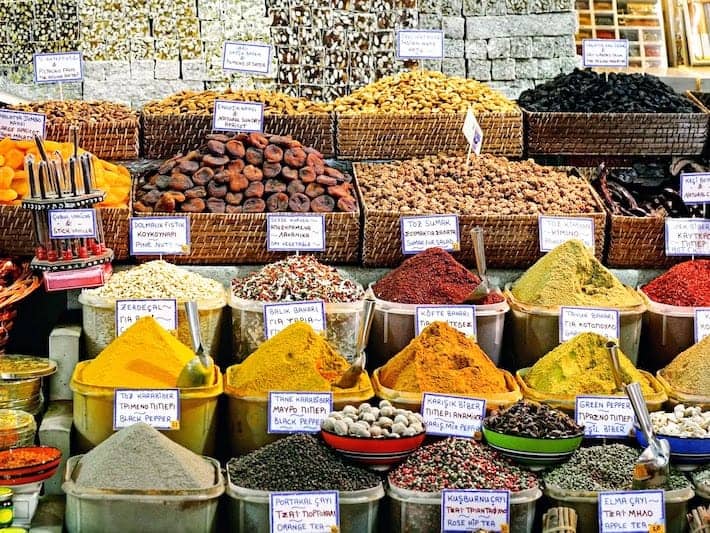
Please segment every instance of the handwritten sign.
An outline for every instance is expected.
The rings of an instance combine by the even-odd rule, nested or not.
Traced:
[[[415,335],[418,336],[422,330],[435,321],[442,321],[447,323],[454,328],[460,331],[469,337],[476,338],[476,327],[475,306],[471,305],[458,305],[454,306],[432,305],[418,306],[415,309]]]
[[[576,396],[575,419],[578,425],[584,425],[584,436],[592,438],[628,438],[632,433],[635,417],[634,412],[629,399],[621,396]]]
[[[37,53],[33,55],[34,81],[36,83],[75,82],[81,82],[83,79],[82,52],[74,51],[72,52],[50,53],[41,54]]]
[[[321,214],[295,215],[267,214],[267,251],[325,251],[325,216]]]
[[[264,332],[266,340],[271,338],[292,323],[297,321],[301,321],[307,323],[317,332],[325,331],[326,321],[324,305],[323,301],[313,301],[303,301],[282,303],[266,304],[263,307]]]
[[[636,490],[632,491],[611,491],[598,493],[598,508],[600,533],[647,533],[651,531],[658,531],[658,526],[665,526],[665,506],[663,490]]]
[[[582,44],[583,67],[601,67],[624,68],[628,67],[629,53],[629,44],[627,39],[583,39]]]
[[[594,219],[585,217],[568,217],[548,216],[540,215],[538,221],[540,251],[547,252],[567,241],[573,239],[581,240],[586,246],[592,250],[595,248],[594,227]]]
[[[684,203],[689,204],[699,204],[710,203],[710,173],[681,173],[680,178],[680,194]]]
[[[397,59],[414,59],[418,60],[429,59],[442,59],[444,55],[444,32],[440,30],[397,30],[396,51],[396,55]]]
[[[117,300],[115,306],[115,314],[116,336],[119,336],[139,318],[146,316],[151,316],[165,329],[169,331],[177,330],[177,303],[176,299],[133,299],[129,300]]]
[[[581,333],[588,332],[592,332],[597,333],[611,340],[618,340],[620,333],[620,315],[618,310],[611,309],[576,307],[568,307],[564,306],[560,308],[559,331],[559,338],[560,342],[564,342]]]
[[[339,491],[313,491],[311,492],[272,492],[269,496],[270,531],[274,533],[281,532],[297,531],[301,533],[330,533],[338,530],[340,524],[339,511]]]
[[[35,135],[45,138],[46,120],[46,115],[38,113],[13,111],[0,109],[0,138],[7,137],[17,140],[33,139]]]
[[[321,423],[332,410],[332,393],[294,392],[272,392],[269,395],[268,409],[269,413],[268,426],[268,433],[314,433],[319,432]]]
[[[483,139],[483,132],[471,108],[468,108],[465,118],[463,128],[463,133],[469,144],[471,149],[476,155],[480,155]]]
[[[255,74],[268,74],[270,69],[272,53],[272,46],[263,43],[225,42],[223,48],[223,70],[236,71]]]
[[[698,218],[666,218],[665,223],[665,254],[668,256],[677,256],[710,255],[710,220]]]
[[[130,255],[190,254],[190,225],[188,217],[131,217],[129,230],[130,234]]]
[[[441,497],[441,531],[446,532],[467,532],[482,529],[486,531],[508,531],[510,520],[510,493],[506,490],[461,490],[443,489]]]
[[[87,209],[58,209],[49,211],[49,234],[51,239],[80,238],[95,238],[97,234],[96,229],[96,213],[95,209],[89,208]]]
[[[164,430],[180,430],[180,389],[116,389],[114,395],[114,410],[113,429],[117,430],[141,422],[148,424],[157,429]]]
[[[430,215],[428,216],[406,216],[400,217],[400,226],[402,250],[403,255],[414,254],[432,247],[439,247],[449,251],[460,251],[459,223],[457,215]]]
[[[472,438],[476,432],[480,430],[482,422],[485,417],[485,400],[469,397],[444,395],[424,392],[421,411],[426,429],[426,433],[430,435]]]
[[[216,131],[230,131],[259,132],[263,131],[263,123],[264,103],[216,100],[214,105],[213,116],[213,123],[212,128]]]
[[[699,342],[707,336],[710,335],[710,308],[695,308],[694,313],[694,333],[695,343]]]

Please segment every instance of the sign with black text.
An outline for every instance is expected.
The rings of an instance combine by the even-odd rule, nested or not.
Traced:
[[[635,420],[635,415],[629,399],[623,396],[576,396],[575,419],[578,425],[584,426],[584,436],[591,438],[626,438],[631,436]]]
[[[681,256],[710,255],[710,220],[699,218],[665,218],[665,254],[668,256]]]
[[[74,51],[72,52],[46,53],[37,53],[33,55],[34,82],[40,84],[45,83],[78,82],[83,81],[83,64],[81,52]]]
[[[223,48],[223,70],[235,71],[254,74],[268,74],[270,69],[272,53],[272,46],[262,43],[232,42],[225,42]]]
[[[583,39],[582,44],[582,58],[584,67],[600,67],[623,68],[628,67],[629,55],[629,43],[627,39]]]
[[[400,216],[400,229],[402,252],[405,255],[417,253],[433,247],[439,247],[448,251],[460,251],[459,219],[457,215],[427,215],[423,216]]]
[[[114,410],[113,429],[117,430],[141,422],[148,424],[157,429],[164,430],[180,430],[180,389],[116,389],[114,393]]]
[[[397,59],[412,59],[416,60],[431,59],[442,59],[444,55],[444,32],[441,30],[425,30],[398,30],[396,33],[396,55]]]
[[[320,431],[320,424],[332,410],[332,393],[298,392],[279,392],[273,391],[269,393],[268,408],[269,415],[268,424],[268,433],[315,433]]]
[[[246,102],[223,100],[216,100],[214,104],[212,129],[215,131],[230,131],[253,132],[259,132],[263,131],[263,126],[264,104],[257,102]]]
[[[46,115],[40,113],[13,111],[0,109],[0,138],[7,137],[17,140],[24,140],[33,139],[35,135],[45,138],[46,122]]]
[[[480,430],[482,422],[485,417],[485,400],[481,399],[461,396],[452,396],[425,392],[422,401],[421,414],[424,420],[427,435],[471,438]]]
[[[607,491],[598,493],[599,533],[646,533],[664,530],[665,522],[665,503],[663,490],[635,490],[631,491]]]
[[[188,217],[167,217],[133,217],[129,218],[130,255],[177,255],[190,253],[190,225]]]
[[[510,492],[505,490],[443,489],[442,493],[441,512],[441,531],[446,533],[451,532],[468,532],[480,530],[508,533],[510,520]]]
[[[267,251],[290,251],[294,252],[303,251],[325,251],[325,216],[321,214],[267,214]]]

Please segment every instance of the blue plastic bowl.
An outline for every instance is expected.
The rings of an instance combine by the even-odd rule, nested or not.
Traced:
[[[680,464],[686,464],[705,463],[710,461],[710,438],[700,438],[671,436],[659,434],[658,438],[668,440],[671,450],[671,460]],[[642,432],[637,428],[635,428],[636,439],[641,447],[645,448],[648,444]]]

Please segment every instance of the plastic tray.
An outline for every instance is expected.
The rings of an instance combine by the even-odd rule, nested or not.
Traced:
[[[389,526],[387,530],[391,533],[427,533],[440,530],[441,520],[441,492],[422,492],[404,489],[390,484],[387,488],[387,494],[390,500]],[[510,494],[510,533],[532,533],[536,506],[537,500],[543,495],[539,488],[535,487]]]
[[[710,410],[710,395],[697,395],[685,393],[677,390],[664,378],[662,370],[659,370],[656,374],[657,379],[664,389],[668,397],[669,409],[673,409],[677,405],[682,404],[687,406],[690,405],[698,406],[705,410]]]
[[[507,286],[504,294],[508,300],[511,310],[511,322],[515,363],[515,369],[532,366],[537,360],[559,345],[559,322],[560,310],[559,306],[547,307],[523,304],[515,299]],[[638,356],[642,322],[642,318],[646,308],[644,304],[640,304],[636,307],[619,309],[620,315],[620,333],[619,346],[622,352],[636,365]]]
[[[373,372],[372,381],[376,396],[381,399],[389,400],[395,407],[399,408],[408,409],[414,412],[420,412],[423,397],[423,393],[418,393],[399,391],[384,386],[380,383],[379,376],[380,367]],[[473,397],[486,400],[486,410],[501,409],[508,407],[523,397],[520,388],[512,375],[508,372],[501,369],[504,375],[509,391],[504,393],[478,393],[472,392],[469,394],[459,396]]]
[[[70,533],[102,533],[106,531],[119,531],[123,533],[175,533],[210,532],[216,530],[216,524],[218,501],[224,490],[224,481],[219,464],[216,460],[208,458],[215,468],[215,483],[211,488],[201,490],[167,491],[134,491],[104,490],[80,487],[75,484],[73,473],[79,461],[83,456],[79,455],[68,459],[62,490],[66,493],[65,528]]]
[[[382,366],[393,356],[401,351],[415,336],[415,312],[418,305],[410,304],[404,304],[382,300],[376,298],[375,310],[367,348],[368,362],[371,368]],[[510,308],[505,300],[494,304],[475,306],[477,335],[477,343],[497,366],[501,353],[505,316]]]
[[[212,455],[214,451],[217,425],[217,408],[218,398],[223,391],[222,375],[215,364],[215,384],[210,386],[182,389],[180,393],[180,430],[165,431],[164,434],[172,440],[200,455]],[[77,450],[84,452],[101,443],[113,433],[113,414],[114,388],[93,386],[79,382],[75,377],[77,373],[88,361],[78,363],[69,386],[73,392],[73,417]]]
[[[598,515],[598,493],[585,491],[571,491],[553,486],[547,486],[544,492],[546,497],[550,498],[552,502],[552,507],[556,506],[571,507],[578,513],[578,526],[577,533],[595,533],[599,532]],[[688,502],[694,497],[694,490],[690,487],[665,492],[665,508],[666,532],[679,533],[687,531],[686,513],[688,509]]]

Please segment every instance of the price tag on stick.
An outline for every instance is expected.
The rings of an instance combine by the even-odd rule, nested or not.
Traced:
[[[12,111],[0,109],[0,138],[7,137],[17,140],[23,140],[32,139],[36,135],[45,138],[46,118],[44,114],[29,112]]]
[[[223,48],[223,70],[265,75],[269,73],[271,62],[272,50],[271,46],[263,43],[225,42]]]
[[[404,255],[417,253],[432,247],[438,247],[450,251],[460,251],[459,219],[457,215],[428,215],[426,216],[406,216],[400,217],[400,230],[402,249]]]
[[[190,225],[188,217],[169,217],[133,217],[129,218],[130,255],[167,255],[190,254]]]
[[[570,307],[564,306],[560,308],[559,333],[559,341],[564,343],[580,333],[589,332],[597,333],[609,339],[615,340],[619,340],[620,324],[620,314],[618,310],[612,309],[577,307]]]
[[[480,155],[483,139],[483,132],[471,108],[468,108],[463,127],[463,133],[469,144],[466,162],[467,166],[469,163],[470,157],[472,150],[477,156]]]
[[[410,59],[419,60],[429,59],[436,60],[442,59],[444,55],[444,32],[441,30],[399,30],[396,34],[396,58],[402,60]]]
[[[415,335],[417,336],[430,324],[435,321],[443,321],[468,336],[476,340],[476,325],[475,306],[471,305],[441,306],[435,305],[428,305],[415,307]]]
[[[665,223],[665,252],[667,256],[683,256],[710,255],[710,220],[698,218],[666,218]]]
[[[34,82],[39,84],[46,83],[79,82],[83,81],[83,64],[81,52],[74,51],[72,52],[48,53],[37,53],[33,55]]]
[[[559,245],[571,239],[577,239],[582,241],[590,250],[594,251],[595,247],[594,222],[594,218],[584,217],[571,217],[549,216],[540,215],[538,221],[540,251],[545,252],[550,251]]]
[[[696,308],[694,312],[694,337],[695,343],[697,343],[704,339],[706,336],[710,335],[710,308]]]
[[[268,433],[314,433],[319,432],[321,423],[332,410],[332,393],[296,392],[273,392],[269,392],[268,408],[269,415],[268,424]]]
[[[627,39],[583,39],[582,44],[583,67],[598,67],[627,68],[629,56],[629,43]]]
[[[228,131],[259,132],[263,131],[263,126],[264,104],[262,103],[221,100],[216,100],[214,105],[213,114],[213,130],[218,131]]]

